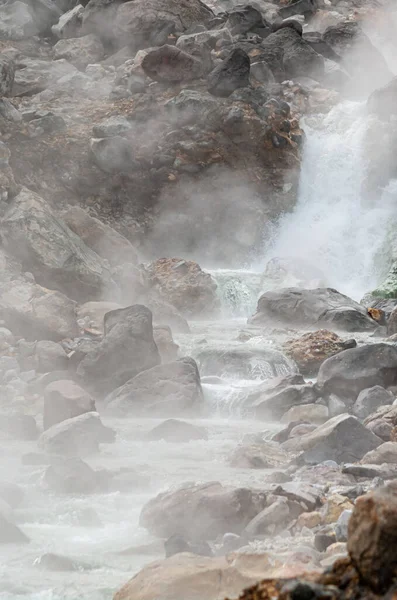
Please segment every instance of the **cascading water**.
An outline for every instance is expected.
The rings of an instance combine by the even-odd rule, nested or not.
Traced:
[[[211,274],[217,285],[217,291],[221,306],[221,312],[223,317],[247,317],[255,313],[257,301],[261,291],[261,273],[252,271],[221,269],[211,271]]]
[[[302,167],[298,202],[294,211],[281,219],[275,238],[266,258],[268,260],[274,257],[293,257],[305,261],[322,270],[325,283],[358,300],[367,292],[377,286],[387,272],[389,254],[385,248],[389,231],[396,219],[397,213],[393,185],[389,186],[375,205],[369,206],[363,201],[361,190],[365,175],[366,165],[364,145],[372,118],[366,114],[365,105],[351,102],[344,102],[333,109],[325,118],[313,117],[304,124],[306,136]]]

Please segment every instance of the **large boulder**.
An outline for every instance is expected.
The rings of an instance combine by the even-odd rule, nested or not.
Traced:
[[[218,308],[219,302],[216,295],[216,284],[210,274],[203,271],[197,263],[177,258],[162,258],[150,264],[147,269],[149,283],[158,294],[160,298],[168,302],[179,310],[184,314],[191,316],[198,314],[209,314]]]
[[[203,65],[201,61],[184,51],[174,46],[166,44],[158,48],[148,51],[142,62],[141,66],[144,73],[152,79],[164,83],[174,83],[193,80],[201,77],[203,73]]]
[[[134,305],[126,308],[111,311],[105,315],[105,337],[92,350],[88,352],[79,365],[77,371],[78,377],[85,383],[85,387],[93,390],[100,395],[104,395],[123,385],[142,371],[152,368],[160,363],[160,358],[158,350],[153,338],[152,313],[143,305]]]
[[[140,518],[140,524],[154,534],[160,537],[168,537],[177,534],[190,540],[201,540],[214,539],[220,534],[230,532],[240,533],[244,528],[266,505],[266,499],[265,494],[245,488],[226,487],[216,482],[198,485],[187,484],[179,489],[162,493],[148,502],[143,508]]]
[[[179,415],[183,412],[196,413],[200,411],[202,400],[202,393],[199,372],[195,361],[191,358],[183,358],[176,361],[156,366],[141,373],[110,394],[106,399],[108,409],[113,412],[161,416]]]
[[[329,288],[308,289],[292,288],[282,288],[282,289],[266,292],[259,298],[256,314],[252,317],[251,322],[255,324],[277,323],[286,325],[325,326],[347,331],[362,331],[373,330],[378,327],[377,323],[367,314],[367,310],[361,305],[333,289]]]
[[[290,439],[283,443],[283,448],[288,451],[303,452],[303,454],[299,457],[302,462],[308,464],[317,464],[326,460],[333,460],[339,464],[345,462],[354,462],[359,460],[368,452],[378,447],[383,441],[373,434],[359,422],[356,418],[346,414],[342,414],[331,419],[311,432],[296,438]]]
[[[5,321],[6,326],[15,334],[31,340],[40,340],[44,339],[57,341],[69,337],[73,338],[78,335],[79,330],[76,318],[76,303],[58,291],[52,291],[21,278],[0,285],[0,318]]]
[[[78,299],[90,299],[105,292],[111,280],[110,271],[100,257],[88,247],[84,243],[65,223],[54,214],[50,206],[37,194],[23,187],[21,192],[14,198],[1,221],[2,235],[3,242],[10,252],[20,260],[26,269],[33,273],[40,284],[55,287]]]
[[[43,425],[45,430],[52,426],[63,421],[77,416],[86,413],[95,411],[95,403],[92,397],[84,390],[72,380],[59,380],[49,384],[45,389],[44,396],[44,404]]]
[[[397,485],[395,481],[386,486],[379,488],[357,499],[348,527],[348,550],[353,563],[360,575],[361,579],[375,591],[382,594],[391,586],[397,575],[397,555],[394,550],[397,544]]]
[[[362,390],[378,385],[386,388],[397,383],[397,347],[388,344],[377,343],[349,349],[329,358],[321,365],[318,375],[317,384],[324,394],[329,394],[333,393],[340,397],[349,399],[354,401]]]
[[[379,407],[392,404],[394,400],[394,395],[389,391],[380,386],[374,386],[374,387],[362,390],[359,394],[353,406],[353,414],[363,420],[376,411]]]
[[[97,490],[99,482],[98,474],[86,463],[78,457],[67,457],[55,456],[51,458],[51,463],[45,472],[44,481],[49,488],[57,493],[79,495],[87,493],[92,493]]]
[[[103,58],[105,51],[101,41],[93,34],[80,37],[67,39],[63,39],[57,42],[54,47],[54,59],[65,59],[78,68],[84,70],[87,65],[97,63]]]
[[[376,465],[382,465],[386,463],[390,463],[394,465],[397,463],[397,443],[389,441],[382,444],[375,449],[369,452],[363,457],[362,462],[363,464]]]
[[[249,86],[250,68],[250,59],[244,50],[237,48],[231,52],[229,56],[220,64],[215,67],[208,76],[208,89],[211,94],[215,96],[228,97],[237,89]]]

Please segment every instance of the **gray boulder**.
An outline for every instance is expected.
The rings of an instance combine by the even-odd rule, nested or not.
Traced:
[[[23,187],[21,192],[12,201],[1,222],[3,242],[7,249],[22,262],[26,269],[30,270],[41,284],[64,291],[73,297],[80,299],[92,298],[105,292],[111,281],[110,271],[101,258],[89,248],[83,242],[64,222],[55,215],[48,204],[37,194]]]
[[[249,86],[250,68],[250,60],[245,51],[238,48],[231,52],[229,56],[220,64],[214,68],[208,76],[208,91],[215,96],[228,97],[237,89]]]
[[[11,93],[14,81],[15,71],[15,66],[12,60],[5,56],[0,56],[0,96],[9,96]]]
[[[53,25],[51,29],[53,34],[59,39],[66,38],[74,38],[79,30],[81,26],[83,13],[84,13],[84,7],[80,4],[78,4],[63,14],[55,25]]]
[[[48,61],[35,58],[24,58],[19,69],[15,73],[14,83],[12,93],[13,96],[27,95],[33,95],[55,85],[57,81],[64,77],[74,75],[78,72],[76,68],[64,59],[53,61]]]
[[[290,515],[290,511],[287,498],[282,497],[278,497],[272,504],[263,510],[250,521],[245,529],[245,533],[252,537],[269,533],[274,533],[276,529],[284,528],[285,529],[291,519]]]
[[[292,16],[297,14],[306,16],[315,13],[318,7],[317,0],[298,0],[293,2],[287,6],[280,7],[279,12],[280,16],[284,19]]]
[[[51,464],[47,469],[45,473],[44,480],[47,486],[52,490],[58,493],[67,494],[85,494],[97,491],[99,481],[97,473],[86,463],[79,458],[52,457]]]
[[[147,53],[142,62],[141,66],[145,74],[152,79],[164,83],[174,83],[193,80],[201,77],[203,73],[203,63],[199,60],[186,52],[177,47],[165,44],[159,48],[151,50]]]
[[[152,313],[143,305],[134,305],[124,309],[114,310],[105,315],[105,334],[103,340],[97,344],[92,350],[88,352],[79,365],[77,371],[78,376],[88,389],[93,389],[98,395],[104,395],[121,386],[144,370],[150,369],[160,363],[160,358],[158,350],[153,338]]]
[[[33,16],[26,3],[18,0],[14,2],[2,3],[0,7],[0,39],[5,40],[21,40],[36,33],[36,27]]]
[[[331,288],[305,289],[297,288],[283,288],[278,290],[266,292],[259,298],[256,313],[249,321],[254,324],[279,323],[287,325],[322,326],[326,325],[328,329],[333,328],[348,331],[364,331],[377,329],[378,325],[368,314],[364,307],[342,294]]]
[[[184,412],[196,413],[200,410],[202,402],[202,392],[199,373],[195,360],[186,357],[176,361],[156,366],[141,373],[110,394],[106,399],[107,406],[112,413],[115,411],[125,413],[150,415],[178,415]]]
[[[45,389],[44,396],[44,402],[43,425],[45,430],[54,425],[68,419],[87,413],[95,411],[95,403],[92,397],[76,383],[70,380],[60,380],[49,384]]]
[[[379,407],[392,404],[394,400],[394,396],[391,392],[378,385],[373,387],[362,390],[359,394],[353,408],[353,414],[362,420],[363,420],[376,411]]]
[[[99,450],[99,443],[111,443],[114,439],[114,432],[103,425],[97,412],[89,412],[63,421],[54,425],[45,431],[39,439],[39,447],[49,454],[79,457],[95,453]]]
[[[18,526],[11,522],[0,512],[0,544],[16,544],[27,543],[30,541],[28,537],[21,530]]]
[[[93,34],[87,34],[89,35],[75,38],[63,39],[57,42],[53,48],[55,60],[61,59],[65,59],[80,70],[84,70],[87,65],[97,63],[102,59],[105,53],[105,50],[101,41]]]
[[[352,514],[352,510],[344,510],[339,517],[336,523],[335,528],[336,542],[347,542],[348,532],[348,527],[350,519]]]
[[[35,370],[41,373],[45,373],[58,370],[67,370],[68,366],[68,357],[61,344],[46,340],[36,342],[34,350],[35,366]]]

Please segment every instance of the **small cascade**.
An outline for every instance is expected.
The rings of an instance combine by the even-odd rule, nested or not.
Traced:
[[[241,270],[236,270],[218,269],[210,272],[218,287],[217,291],[221,304],[222,318],[239,317],[248,317],[255,313],[257,302],[261,292],[261,274],[257,272]]]

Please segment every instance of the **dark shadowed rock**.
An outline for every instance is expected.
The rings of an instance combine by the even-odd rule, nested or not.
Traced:
[[[208,437],[206,429],[186,422],[175,419],[168,419],[151,430],[147,435],[147,439],[152,441],[163,440],[174,443],[182,443],[194,440],[207,440]]]
[[[89,394],[73,381],[69,380],[59,380],[48,385],[45,390],[44,395],[44,404],[43,425],[45,430],[53,425],[82,414],[95,411],[95,403],[93,399]]]
[[[356,418],[347,414],[343,414],[331,419],[313,431],[298,438],[289,439],[283,444],[283,448],[288,451],[303,452],[299,457],[300,462],[308,464],[317,464],[326,460],[333,460],[339,464],[345,462],[352,462],[360,460],[367,452],[376,448],[383,442],[361,424]]]
[[[144,58],[141,66],[146,75],[156,81],[167,83],[173,83],[192,80],[200,77],[203,73],[203,66],[201,61],[184,51],[174,46],[164,45],[159,48],[149,51]]]
[[[251,520],[257,514],[265,507],[265,495],[245,488],[224,487],[219,483],[213,483],[199,485],[187,484],[178,490],[162,493],[148,502],[143,508],[140,518],[140,524],[156,536],[167,537],[177,534],[182,536],[189,540],[200,540],[215,539],[217,535],[230,532],[240,533]]]
[[[376,411],[379,407],[392,404],[394,400],[394,395],[389,391],[378,385],[371,388],[365,389],[360,392],[353,407],[353,411],[354,415],[363,420]]]
[[[15,71],[15,66],[12,60],[5,56],[0,56],[0,96],[9,96],[11,93],[14,81]]]
[[[44,479],[45,483],[54,491],[58,493],[71,494],[82,494],[91,493],[97,490],[98,484],[98,478],[96,473],[85,462],[78,458],[73,458],[53,457],[51,460],[51,465],[47,468]]]
[[[187,552],[201,556],[213,556],[210,546],[205,542],[201,542],[194,544],[189,543],[181,536],[177,535],[173,535],[164,542],[164,549],[166,558],[173,556],[178,553]]]
[[[52,426],[43,433],[39,440],[39,446],[49,454],[72,456],[76,457],[89,455],[98,451],[100,443],[109,443],[114,441],[115,434],[112,430],[104,426],[96,412],[89,412],[63,421]]]
[[[159,354],[153,338],[152,313],[143,305],[134,305],[123,309],[111,311],[105,315],[105,335],[102,341],[89,351],[80,363],[77,370],[77,374],[88,388],[95,390],[98,394],[103,395],[121,386],[140,372],[155,366],[160,362]]]
[[[293,2],[286,6],[282,6],[279,10],[280,16],[284,19],[298,14],[306,16],[315,13],[318,7],[317,4],[317,0],[297,0]]]
[[[154,415],[158,416],[165,415],[178,415],[182,412],[189,412],[196,413],[200,410],[202,402],[202,393],[199,373],[196,362],[192,358],[186,357],[177,361],[163,364],[144,371],[111,393],[106,399],[107,406],[110,412],[115,411],[125,413]]]
[[[242,88],[249,86],[250,66],[250,60],[248,55],[242,49],[234,49],[231,53],[222,63],[214,68],[208,76],[208,89],[211,94],[215,96],[228,97],[235,89]]]
[[[246,33],[254,28],[261,27],[266,27],[261,12],[252,5],[246,4],[248,5],[241,5],[231,9],[228,13],[228,19],[225,25],[230,31],[233,36]],[[269,27],[266,28],[270,31]]]
[[[317,384],[322,391],[328,394],[333,393],[340,397],[355,400],[357,396],[362,390],[376,386],[388,387],[397,383],[397,348],[388,344],[380,343],[378,344],[366,345],[346,350],[328,359],[321,365],[318,375]]]

